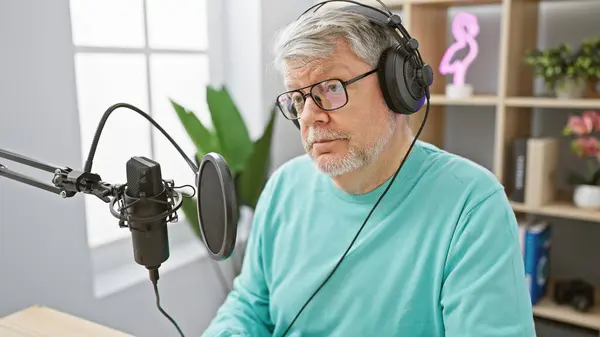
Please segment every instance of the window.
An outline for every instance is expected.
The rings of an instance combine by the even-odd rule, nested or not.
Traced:
[[[209,112],[205,102],[205,88],[209,80],[207,16],[206,0],[102,0],[71,0],[70,4],[74,50],[76,85],[81,134],[82,168],[85,161],[100,118],[108,107],[118,102],[126,102],[136,106],[152,116],[174,139],[191,159],[195,153],[195,148],[169,102],[169,97],[195,112],[206,125],[210,126]],[[120,108],[112,113],[105,126],[97,149],[92,170],[109,183],[126,183],[126,162],[133,156],[148,156],[161,164],[163,178],[174,180],[177,186],[188,184],[194,185],[194,175],[178,152],[162,134],[140,115],[128,109]],[[92,196],[84,195],[89,246],[96,247],[129,236],[129,230],[118,226],[118,220],[110,214],[109,205]],[[179,211],[179,219],[183,221],[183,213]]]

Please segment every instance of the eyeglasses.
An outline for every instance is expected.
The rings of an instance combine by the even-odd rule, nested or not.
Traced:
[[[347,81],[343,81],[335,78],[322,81],[309,86],[290,91],[280,94],[277,98],[276,104],[285,117],[290,120],[299,119],[304,108],[307,96],[310,96],[320,109],[327,111],[339,109],[346,105],[348,101],[348,97],[346,87],[351,84],[360,80],[377,71],[377,69],[372,70]],[[305,94],[300,90],[310,88],[309,92]]]

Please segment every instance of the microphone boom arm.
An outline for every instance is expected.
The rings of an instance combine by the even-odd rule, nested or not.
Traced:
[[[93,173],[88,173],[74,170],[68,167],[60,167],[46,163],[2,149],[0,149],[0,158],[6,159],[48,172],[53,173],[52,185],[46,183],[12,170],[0,163],[0,176],[2,176],[50,192],[57,194],[64,198],[68,198],[72,197],[79,192],[94,195],[106,203],[110,203],[110,197],[118,195],[119,186],[114,186],[102,181],[100,175]]]
[[[182,337],[183,333],[177,324],[161,307],[159,297],[157,283],[159,277],[158,272],[158,266],[154,263],[156,259],[155,254],[162,262],[168,258],[168,237],[166,223],[177,219],[176,211],[182,206],[183,195],[174,188],[172,180],[162,180],[164,191],[155,196],[138,192],[138,197],[127,195],[126,190],[127,183],[112,185],[102,181],[99,175],[91,172],[94,158],[103,128],[112,112],[121,107],[127,108],[136,112],[146,119],[166,137],[182,156],[197,177],[197,186],[200,187],[200,171],[196,165],[166,131],[149,115],[140,109],[130,104],[124,103],[118,103],[109,107],[103,115],[96,130],[83,171],[74,170],[69,167],[59,167],[5,150],[0,149],[0,157],[9,160],[48,172],[53,174],[52,185],[12,170],[0,163],[0,177],[5,177],[59,195],[63,198],[71,198],[79,192],[94,195],[109,205],[110,213],[119,220],[119,227],[129,227],[134,241],[134,252],[137,262],[149,269],[156,297],[156,304],[159,309],[175,326]],[[211,155],[216,171],[220,175],[220,170],[229,172],[226,162],[219,156]],[[134,181],[138,189],[143,176]],[[162,204],[166,210],[154,212]],[[119,210],[114,209],[114,204],[119,204]],[[130,226],[133,221],[138,226]],[[228,191],[233,189],[229,183]],[[232,192],[229,197],[236,198]],[[158,175],[160,175],[160,166],[158,166]],[[142,161],[149,159],[141,157]],[[137,202],[142,202],[133,208]]]

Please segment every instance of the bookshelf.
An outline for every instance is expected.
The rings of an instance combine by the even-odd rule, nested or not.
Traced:
[[[493,95],[479,95],[475,97],[464,99],[447,99],[444,95],[436,94],[432,94],[430,98],[430,105],[435,106],[442,105],[440,106],[451,105],[476,106],[494,106],[498,105],[499,101],[498,97]]]
[[[538,35],[538,21],[540,0],[382,0],[391,10],[397,12],[402,11],[401,16],[406,27],[412,36],[419,40],[421,54],[426,62],[433,66],[435,73],[448,45],[447,40],[449,23],[448,10],[459,6],[470,6],[493,5],[500,8],[501,13],[500,26],[499,61],[497,65],[497,92],[478,93],[476,87],[474,96],[467,99],[450,99],[445,96],[445,79],[437,74],[431,89],[430,111],[427,123],[421,135],[422,139],[444,149],[444,129],[446,108],[452,106],[476,106],[495,109],[493,158],[493,172],[504,185],[512,173],[510,167],[512,142],[517,138],[531,135],[533,108],[565,109],[600,109],[600,98],[560,99],[553,97],[535,97],[534,92],[534,78],[532,70],[522,62],[527,49],[536,47]],[[534,316],[593,329],[600,331],[600,304],[588,313],[580,313],[567,306],[559,306],[553,303],[551,299],[547,298],[537,304],[534,309]],[[540,207],[534,207],[519,203],[511,203],[516,214],[537,214],[569,219],[589,221],[591,226],[600,224],[600,211],[590,211],[577,208],[569,201],[559,201]],[[420,127],[424,110],[413,115],[413,126]],[[366,4],[379,6],[376,0],[361,0]],[[341,7],[345,3],[337,3]]]
[[[593,222],[595,224],[600,225],[600,211],[595,211],[582,209],[572,206],[572,204],[566,201],[558,201],[553,203],[539,207],[534,207],[521,203],[511,202],[512,206],[515,212],[535,214],[570,219],[580,220]]]
[[[600,330],[600,307],[596,306],[590,312],[580,313],[567,306],[560,306],[556,304],[550,299],[544,298],[533,308],[534,316],[560,322],[590,329]]]
[[[507,179],[512,173],[510,169],[510,151],[513,140],[531,134],[533,108],[543,108],[600,109],[600,99],[560,99],[552,97],[534,97],[534,77],[531,69],[522,62],[526,49],[537,47],[539,1],[530,0],[503,0],[499,1],[485,0],[407,0],[402,2],[403,18],[407,24],[408,31],[419,40],[421,53],[428,63],[434,66],[438,65],[448,45],[446,41],[449,25],[447,11],[451,6],[465,6],[493,4],[500,7],[501,14],[497,93],[477,93],[476,87],[474,97],[466,99],[449,99],[444,95],[446,81],[438,75],[432,89],[430,115],[423,133],[423,139],[443,148],[445,115],[446,107],[454,105],[491,107],[495,109],[495,140],[493,160],[493,172],[502,183],[506,183]],[[600,331],[600,305],[587,313],[580,313],[569,307],[556,305],[549,297],[539,302],[534,308],[534,316],[588,328]],[[590,211],[577,208],[567,201],[558,202],[540,207],[532,207],[524,204],[512,203],[513,208],[517,214],[535,214],[588,221],[593,225],[600,224],[600,211]],[[412,125],[420,125],[420,119]]]
[[[507,107],[536,108],[561,108],[584,109],[600,109],[600,99],[560,99],[541,97],[512,97],[502,100]]]
[[[597,305],[589,311],[585,313],[581,313],[568,306],[557,305],[550,298],[546,297],[539,301],[537,305],[533,308],[534,316],[577,326],[589,329],[600,331],[600,306]],[[596,288],[595,302],[599,304],[600,296],[600,288]],[[552,293],[553,282],[551,280],[548,285],[548,289],[549,293]]]
[[[552,97],[534,97],[534,77],[532,71],[522,61],[525,51],[537,45],[539,3],[531,0],[507,0],[501,1],[479,0],[466,1],[436,0],[408,0],[402,2],[403,19],[407,22],[409,32],[419,40],[422,56],[432,65],[438,65],[448,45],[446,41],[448,22],[447,11],[449,7],[493,4],[500,5],[501,11],[498,75],[497,93],[475,93],[474,97],[466,99],[449,99],[444,95],[446,82],[438,77],[431,89],[431,99],[430,116],[423,132],[423,139],[443,148],[445,113],[446,107],[455,105],[491,107],[495,109],[495,139],[493,172],[501,182],[505,183],[510,173],[510,151],[513,140],[519,137],[530,135],[532,112],[533,108],[545,108],[600,109],[600,99],[559,99]],[[534,316],[593,329],[600,330],[600,305],[587,313],[580,313],[567,306],[555,305],[550,298],[545,298],[534,307]],[[518,213],[536,214],[589,221],[593,224],[600,223],[600,212],[584,210],[575,207],[569,202],[558,202],[541,207],[531,207],[525,204],[513,203],[513,209]],[[412,125],[421,125],[419,120]]]

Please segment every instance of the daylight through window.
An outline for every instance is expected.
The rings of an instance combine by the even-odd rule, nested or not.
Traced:
[[[170,97],[196,113],[204,125],[211,126],[205,99],[205,88],[209,80],[209,68],[207,52],[208,42],[206,11],[206,0],[105,0],[101,1],[85,0],[70,0],[76,81],[76,85],[81,134],[82,168],[99,121],[106,108],[118,102],[130,103],[148,113],[172,136],[192,159],[195,149],[169,102]],[[133,111],[122,108],[113,112],[104,128],[94,160],[93,172],[100,174],[103,180],[112,183],[126,183],[126,161],[133,156],[146,156],[161,163],[163,178],[174,179],[176,185],[194,184],[194,175],[184,160],[166,138],[145,119]],[[85,200],[88,242],[93,247],[130,235],[129,230],[118,227],[118,221],[110,214],[109,206],[95,197],[86,195]],[[183,213],[179,212],[179,218],[183,219]]]

